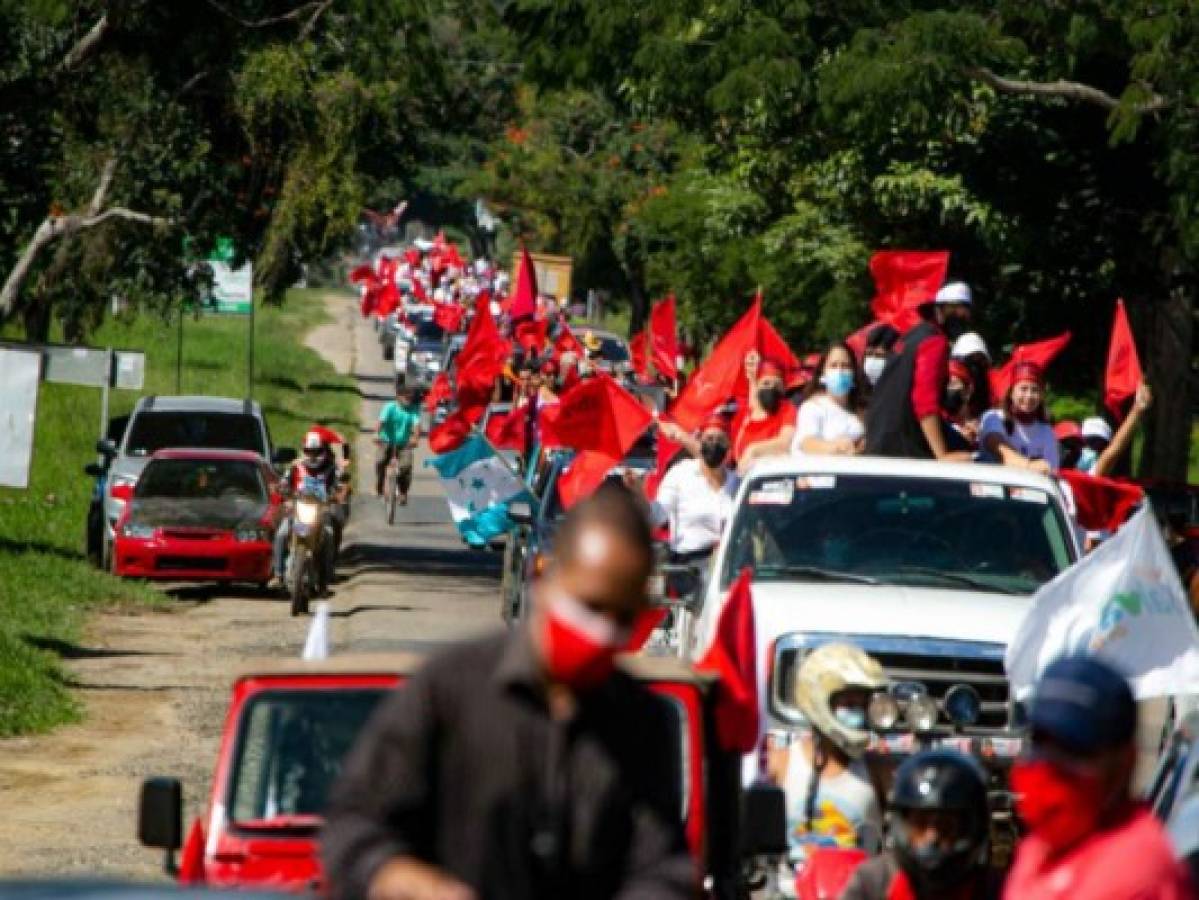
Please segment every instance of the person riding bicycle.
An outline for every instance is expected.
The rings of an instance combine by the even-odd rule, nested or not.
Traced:
[[[1002,879],[989,864],[989,836],[990,828],[986,776],[974,760],[955,751],[940,749],[916,753],[897,769],[889,807],[892,812],[889,850],[859,866],[842,895],[843,900],[887,900],[896,896],[916,900],[988,900],[999,897]]]
[[[330,515],[334,532],[330,547],[335,552],[336,540],[344,523],[340,512],[341,494],[340,471],[326,435],[314,428],[305,434],[302,447],[302,457],[289,468],[285,479],[293,496],[308,478],[314,478],[323,483],[330,503]],[[273,564],[274,574],[281,582],[284,578],[287,552],[291,531],[291,516],[284,516],[275,535],[273,551]]]
[[[385,405],[379,416],[376,441],[381,446],[376,466],[376,492],[382,497],[387,467],[393,459],[398,462],[397,483],[400,495],[399,503],[406,506],[412,478],[413,462],[413,450],[420,436],[420,413],[418,408],[414,408],[414,395],[410,388],[399,386],[396,391],[396,400]]]

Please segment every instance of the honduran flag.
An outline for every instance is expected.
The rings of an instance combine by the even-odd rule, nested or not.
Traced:
[[[485,546],[491,539],[508,531],[513,526],[508,516],[508,503],[518,499],[533,503],[532,498],[524,484],[479,433],[473,433],[456,449],[435,457],[426,463],[436,469],[441,479],[453,520],[465,540],[472,546]]]

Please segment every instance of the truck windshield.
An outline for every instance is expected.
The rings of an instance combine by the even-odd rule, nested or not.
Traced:
[[[343,759],[386,690],[382,688],[270,691],[261,693],[249,702],[242,718],[241,735],[232,772],[229,808],[232,823],[245,827],[264,826],[272,823],[316,825],[325,810],[328,792],[339,773]]]
[[[732,526],[721,581],[727,586],[746,565],[753,566],[756,580],[846,582],[918,585],[956,589],[1028,594],[1069,565],[1073,553],[1066,522],[1053,499],[1043,490],[979,482],[852,475],[761,476],[748,485]]]
[[[252,415],[237,413],[148,411],[139,413],[134,417],[128,437],[125,454],[135,456],[148,456],[163,448],[192,448],[244,450],[266,455],[262,432],[257,419]]]

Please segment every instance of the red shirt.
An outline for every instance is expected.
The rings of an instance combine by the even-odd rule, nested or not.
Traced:
[[[785,427],[795,427],[798,410],[788,401],[783,399],[775,413],[755,421],[752,417],[752,413],[746,416],[736,429],[733,447],[734,459],[740,459],[746,448],[753,444],[771,439],[779,435]]]
[[[926,338],[917,348],[910,395],[914,414],[918,421],[928,416],[940,414],[943,393],[946,381],[949,352],[949,344],[945,334],[939,333]]]
[[[1029,835],[1019,845],[1013,867],[1004,887],[1004,900],[1153,900],[1174,900],[1196,896],[1187,869],[1175,857],[1160,822],[1146,809],[1137,805],[1121,823],[1092,835],[1063,855],[1048,859],[1048,846],[1034,835]]]

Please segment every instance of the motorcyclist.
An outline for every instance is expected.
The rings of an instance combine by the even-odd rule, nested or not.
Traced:
[[[891,799],[890,850],[858,867],[842,895],[842,900],[890,900],[895,897],[916,900],[974,900],[998,898],[1002,882],[997,872],[988,865],[990,823],[985,775],[974,760],[955,751],[939,749],[921,752],[907,759],[896,772]]]
[[[858,848],[875,853],[881,845],[882,821],[878,798],[862,760],[870,736],[866,728],[866,710],[872,694],[886,687],[887,680],[880,663],[855,646],[834,642],[818,648],[805,657],[794,679],[794,697],[811,730],[798,735],[787,747],[771,749],[768,758],[768,777],[784,788],[790,863],[797,868],[804,864],[810,851],[820,847]]]
[[[286,481],[292,494],[298,491],[306,478],[314,478],[324,484],[329,502],[330,533],[325,536],[324,547],[326,571],[331,571],[336,548],[344,522],[341,496],[343,487],[340,483],[340,471],[326,436],[314,428],[305,434],[302,447],[303,457],[290,467],[286,476]],[[273,551],[273,566],[275,576],[282,582],[285,574],[286,558],[291,532],[291,515],[284,516],[275,536]]]

